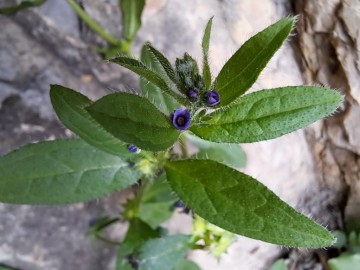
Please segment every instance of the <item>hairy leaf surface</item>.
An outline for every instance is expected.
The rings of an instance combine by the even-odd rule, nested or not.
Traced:
[[[221,106],[227,105],[235,100],[249,89],[255,82],[261,72],[272,57],[289,35],[295,22],[295,18],[284,18],[258,33],[243,44],[239,49],[226,63],[223,67],[215,80],[213,87],[220,93],[221,99]]]
[[[130,186],[136,182],[140,176],[140,173],[130,168],[127,162],[114,155],[108,154],[91,146],[79,139],[50,141],[27,145],[6,155],[0,159],[0,201],[5,203],[26,204],[62,204],[73,203],[91,200],[122,189]]]
[[[304,127],[312,123],[333,113],[341,103],[343,99],[339,92],[322,87],[302,86],[295,86],[293,87],[288,87],[264,90],[252,93],[244,96],[236,103],[234,103],[225,109],[216,111],[204,118],[203,124],[191,127],[191,131],[201,138],[215,142],[238,143],[248,143],[271,139],[278,137]]]
[[[133,94],[119,92],[105,96],[92,104],[87,109],[91,116],[107,131],[117,138],[123,141],[134,145],[144,150],[157,151],[165,150],[173,145],[180,133],[172,125],[169,118],[163,114],[152,104],[147,99]]]
[[[85,107],[93,103],[90,99],[80,93],[59,85],[52,85],[50,91],[50,98],[54,109],[59,118],[66,127],[75,133],[92,146],[113,154],[123,157],[129,157],[135,154],[128,152],[128,144],[120,140],[109,133],[96,122],[85,109]]]
[[[141,25],[141,17],[145,4],[145,0],[119,0],[119,5],[122,11],[123,33],[124,38],[130,41],[132,41],[134,38]]]
[[[173,189],[184,203],[197,214],[215,225],[234,233],[275,244],[296,247],[320,248],[332,245],[334,241],[333,237],[325,228],[297,212],[280,199],[271,191],[262,184],[251,177],[226,166],[210,160],[183,160],[168,162],[165,166],[168,181]]]

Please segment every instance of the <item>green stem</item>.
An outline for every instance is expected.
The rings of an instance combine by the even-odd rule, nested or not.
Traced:
[[[186,144],[186,140],[185,136],[181,135],[180,134],[179,141],[180,146],[182,153],[182,157],[184,158],[188,157],[188,153]]]
[[[109,239],[108,239],[100,234],[101,233],[95,233],[94,236],[104,242],[112,245],[116,245],[117,246],[121,244],[120,242],[113,241]]]
[[[67,1],[81,19],[93,30],[97,33],[105,40],[111,45],[115,47],[120,45],[122,41],[120,41],[107,32],[95,21],[77,4],[75,0],[67,0]]]

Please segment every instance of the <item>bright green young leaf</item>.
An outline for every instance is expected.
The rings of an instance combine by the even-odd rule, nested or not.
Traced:
[[[89,114],[84,108],[92,103],[92,101],[82,94],[59,85],[51,85],[50,93],[50,97],[53,107],[59,118],[65,126],[71,130],[92,146],[113,154],[123,157],[129,157],[135,154],[128,152],[128,145],[115,137],[103,129]]]
[[[163,79],[161,75],[149,68],[143,63],[135,59],[128,57],[123,56],[119,56],[108,60],[110,60],[110,61],[120,65],[132,71],[142,77],[156,86],[179,102],[183,103],[187,101],[181,97],[170,89],[166,81],[166,80]]]
[[[184,203],[197,214],[215,225],[231,232],[267,242],[284,246],[317,248],[331,246],[334,241],[333,236],[323,227],[296,211],[281,200],[265,186],[251,177],[226,166],[210,160],[182,160],[168,162],[165,166],[168,181],[173,189]]]
[[[139,262],[139,270],[172,270],[182,259],[185,255],[189,248],[188,245],[189,240],[189,236],[185,235],[174,235],[172,236],[167,236],[162,238],[154,239],[150,240],[144,244],[140,251]]]
[[[92,117],[107,131],[117,138],[130,144],[133,144],[144,150],[157,151],[165,150],[173,145],[180,133],[172,125],[168,117],[163,114],[152,104],[144,98],[130,93],[119,92],[105,96],[86,108]]]
[[[272,57],[289,35],[295,22],[295,17],[291,18],[284,18],[260,32],[244,43],[241,47],[226,63],[223,67],[215,80],[213,87],[220,93],[221,99],[221,106],[227,105],[235,100],[247,91],[255,82],[261,72]]]
[[[328,261],[329,269],[332,270],[351,270],[360,269],[360,254],[357,254],[345,253],[336,258],[333,258]]]
[[[203,58],[203,77],[205,85],[206,90],[207,89],[210,87],[211,83],[211,71],[209,65],[209,58],[208,60],[209,52],[209,46],[211,33],[212,23],[213,17],[211,17],[206,26],[202,42]]]
[[[27,145],[0,158],[0,202],[20,204],[62,204],[73,203],[91,200],[125,188],[130,186],[136,182],[140,176],[140,173],[131,169],[128,164],[118,157],[96,149],[79,139],[50,141]]]
[[[137,218],[135,218],[130,221],[129,228],[125,237],[125,238],[121,244],[119,250],[118,249],[116,268],[118,270],[122,270],[133,269],[129,263],[126,257],[127,256],[132,254],[136,254],[144,243],[150,239],[160,237],[160,233],[154,230],[148,225]]]
[[[172,269],[175,270],[201,270],[201,269],[197,264],[190,260],[183,259]]]
[[[145,0],[119,0],[119,4],[121,9],[122,14],[123,34],[124,38],[130,41],[132,41],[134,38],[137,32],[141,26],[141,18],[142,12],[144,8],[145,2]]]
[[[9,15],[15,15],[18,11],[29,8],[34,7],[41,5],[48,0],[27,0],[25,1],[21,1],[19,4],[11,6],[5,7],[0,7],[0,14]]]
[[[193,133],[203,139],[216,142],[231,143],[248,143],[271,139],[278,137],[304,127],[312,123],[333,113],[340,105],[343,99],[342,95],[336,91],[321,87],[303,86],[295,86],[281,88],[264,90],[252,93],[244,96],[237,102],[223,110],[219,110],[204,118],[201,124],[190,128]]]
[[[275,262],[274,263],[269,270],[288,270],[287,266],[286,265],[284,260],[282,259],[280,259]]]
[[[180,107],[180,104],[165,92],[144,78],[141,78],[140,83],[140,88],[145,97],[152,103],[162,112],[167,115],[169,115],[175,110]],[[151,48],[157,52],[156,50],[152,48],[149,44],[145,44],[142,49],[141,56],[141,61],[148,66],[153,70],[160,74],[165,71],[165,67],[168,71],[167,64],[168,62],[166,58],[163,59],[161,56],[155,56],[150,48]],[[163,76],[167,76],[166,74]],[[170,71],[167,72],[171,73]]]
[[[245,153],[239,144],[220,143],[216,143],[204,140],[191,134],[187,133],[186,138],[190,141],[192,145],[196,146],[199,150],[194,156],[195,158],[200,159],[208,159],[213,160],[228,166],[236,169],[238,168],[245,167],[246,163],[246,155]]]

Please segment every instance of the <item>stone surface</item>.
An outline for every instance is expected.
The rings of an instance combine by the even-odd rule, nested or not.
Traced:
[[[57,122],[48,98],[49,84],[58,83],[78,90],[94,98],[115,90],[137,90],[139,81],[129,72],[120,67],[104,62],[95,50],[96,46],[105,46],[104,42],[75,17],[74,12],[67,6],[66,1],[49,0],[45,6],[24,11],[13,17],[0,16],[0,24],[5,31],[0,32],[0,154],[4,154],[21,145],[40,140],[66,137],[72,135]],[[121,209],[120,204],[126,194],[120,193],[91,203],[54,207],[37,207],[0,205],[0,261],[28,270],[52,269],[81,270],[114,269],[116,249],[97,241],[94,246],[86,234],[87,222],[91,217],[108,214],[117,214]],[[143,25],[135,40],[133,54],[138,56],[144,41],[150,41],[173,61],[187,51],[197,59],[201,60],[201,39],[207,20],[214,15],[213,29],[210,48],[210,61],[214,77],[229,57],[252,35],[284,16],[291,14],[291,2],[284,0],[204,0],[147,0],[143,16]],[[284,200],[296,207],[302,195],[314,185],[317,175],[313,170],[313,158],[303,132],[299,131],[272,141],[245,145],[249,162],[245,171],[266,184]],[[195,251],[189,256],[199,263],[203,269],[211,270],[232,269],[255,270],[268,269],[271,262],[281,251],[280,247],[241,237],[219,262],[205,252]],[[262,74],[252,90],[288,85],[302,84],[302,77],[290,41],[278,52]],[[83,1],[86,11],[116,37],[121,37],[121,19],[117,0],[97,1]],[[191,222],[180,216],[167,223],[174,233],[181,222],[185,231],[191,229]],[[111,230],[110,236],[120,239],[127,227],[123,224]],[[303,48],[320,52],[325,49],[319,44],[311,42]],[[318,25],[316,18],[310,16],[316,27],[329,29],[329,25]],[[322,9],[318,12],[332,11],[335,4]],[[309,63],[316,65],[317,60],[307,56]],[[353,12],[344,5],[343,14]],[[313,32],[303,37],[311,40]],[[350,25],[356,21],[349,19],[346,23]],[[344,57],[344,66],[349,58]],[[313,77],[313,72],[306,71]],[[353,98],[358,96],[354,91]]]

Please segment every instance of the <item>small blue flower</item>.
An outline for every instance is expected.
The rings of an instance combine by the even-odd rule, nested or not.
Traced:
[[[184,203],[180,200],[178,200],[178,201],[174,203],[174,207],[178,208],[182,208],[185,207]]]
[[[205,93],[205,100],[207,105],[211,107],[214,106],[218,105],[220,102],[220,94],[214,89]]]
[[[135,145],[131,144],[128,146],[128,150],[133,153],[140,153],[141,151],[141,149],[137,148]]]
[[[198,91],[195,91],[197,90],[190,88],[192,89],[189,89],[186,93],[186,95],[191,102],[196,102],[199,98]]]
[[[191,123],[191,117],[190,113],[187,109],[183,108],[180,108],[176,110],[172,116],[172,122],[176,129],[180,130],[184,130],[188,129]]]

